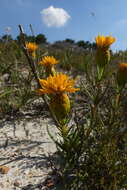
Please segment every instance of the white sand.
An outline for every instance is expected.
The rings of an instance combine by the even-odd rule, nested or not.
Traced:
[[[47,175],[50,170],[51,170],[49,164],[47,157],[49,153],[52,154],[56,152],[56,147],[52,140],[50,138],[47,132],[46,127],[48,125],[50,125],[50,130],[52,134],[53,134],[56,139],[57,135],[57,130],[55,126],[51,123],[51,120],[38,118],[39,119],[26,119],[19,121],[11,121],[3,123],[1,123],[0,128],[0,165],[3,165],[9,167],[9,170],[7,174],[1,174],[0,172],[0,190],[10,190],[17,189],[15,190],[22,189],[29,184],[35,185],[34,184],[42,183],[42,182]],[[16,185],[17,183],[19,187],[15,187]]]

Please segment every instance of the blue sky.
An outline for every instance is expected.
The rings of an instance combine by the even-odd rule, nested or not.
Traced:
[[[80,40],[89,41],[93,42],[98,33],[105,35],[110,35],[114,36],[117,40],[112,46],[112,50],[121,50],[119,49],[126,50],[127,48],[127,0],[0,0],[0,35],[5,34],[5,27],[11,27],[10,34],[15,38],[19,33],[18,24],[22,24],[26,33],[30,35],[29,24],[32,24],[35,34],[44,33],[50,43],[59,40],[63,40],[67,38],[70,38],[76,41]],[[52,12],[56,16],[52,18]],[[43,16],[45,15],[45,21]],[[56,21],[52,20],[56,18]],[[48,18],[46,17],[48,13]]]

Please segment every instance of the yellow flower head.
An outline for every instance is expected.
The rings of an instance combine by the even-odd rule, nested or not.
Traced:
[[[42,88],[37,90],[38,94],[52,94],[56,95],[57,94],[61,94],[67,92],[74,92],[80,90],[77,88],[72,87],[74,86],[75,80],[69,80],[68,76],[64,74],[60,73],[61,74],[56,74],[55,76],[51,76],[51,75],[46,79],[48,80],[39,79],[40,84]]]
[[[97,47],[102,48],[109,48],[111,44],[115,42],[117,40],[115,38],[111,36],[106,36],[105,38],[102,34],[102,36],[98,35],[95,39],[97,46]]]
[[[41,64],[42,64],[46,66],[50,66],[54,65],[58,63],[58,59],[57,61],[53,56],[46,56],[38,63]]]
[[[119,64],[119,66],[117,74],[117,81],[119,85],[123,85],[124,86],[127,82],[127,63],[123,63]]]
[[[119,65],[119,70],[122,72],[126,72],[127,75],[127,63],[122,63],[120,64]]]
[[[35,43],[27,42],[26,43],[26,47],[28,51],[31,56],[35,56],[35,52],[38,47]]]

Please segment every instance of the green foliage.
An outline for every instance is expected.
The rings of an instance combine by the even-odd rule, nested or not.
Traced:
[[[47,40],[44,34],[39,34],[36,36],[24,34],[24,37],[27,42],[36,42],[38,44],[44,44],[48,41]],[[16,37],[16,39],[20,44],[21,42],[21,36],[20,35]]]
[[[0,55],[1,53],[0,60],[0,117],[1,117],[6,114],[10,114],[15,111],[19,111],[21,107],[26,105],[27,101],[35,97],[35,94],[31,90],[34,83],[33,77],[29,68],[26,64],[26,59],[22,51],[15,41],[11,41],[13,42],[4,43],[0,43]]]
[[[25,37],[26,41],[31,42],[35,42],[35,38],[36,40],[35,36],[31,35],[33,36],[29,35],[29,36],[26,34],[24,34],[24,39]],[[21,38],[21,36],[20,35],[16,37],[16,39],[20,44]]]
[[[121,91],[118,91],[115,77],[110,78],[106,77],[101,81],[97,81],[97,74],[95,68],[91,67],[86,67],[86,71],[84,76],[87,80],[81,84],[81,89],[82,99],[86,102],[81,106],[84,111],[79,118],[79,111],[75,111],[74,119],[76,123],[69,127],[65,138],[60,129],[60,133],[63,139],[55,143],[58,147],[59,153],[64,162],[61,166],[61,172],[63,176],[65,187],[65,189],[86,190],[96,189],[109,190],[120,190],[123,188],[127,189],[127,156],[126,152],[127,138],[127,132],[126,125],[127,121],[126,108],[127,102],[126,98],[127,94],[126,89],[121,89]],[[75,103],[74,107],[78,109],[79,104]]]
[[[92,50],[96,50],[96,43],[92,42],[94,43],[90,43],[89,41],[85,41],[81,40],[76,43],[77,45],[85,50],[91,51]]]
[[[4,35],[3,35],[1,39],[3,43],[4,42],[8,42],[13,40],[11,35],[6,35],[8,34]]]
[[[37,44],[41,44],[46,43],[47,40],[44,34],[38,34],[36,37],[35,41]]]
[[[64,40],[66,41],[65,42],[72,44],[76,43],[75,42],[74,40],[68,38]]]

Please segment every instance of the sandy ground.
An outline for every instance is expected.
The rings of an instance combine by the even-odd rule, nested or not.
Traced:
[[[56,139],[57,137],[57,130],[55,126],[54,126],[49,118],[41,118],[32,119],[28,117],[28,118],[9,121],[4,122],[4,119],[0,124],[0,166],[1,164],[0,173],[0,190],[34,190],[45,189],[45,185],[41,185],[46,178],[51,170],[50,165],[48,158],[49,154],[52,155],[56,152],[56,147],[55,145],[48,135],[46,127],[49,125],[49,129]],[[52,187],[48,188],[52,190]]]

